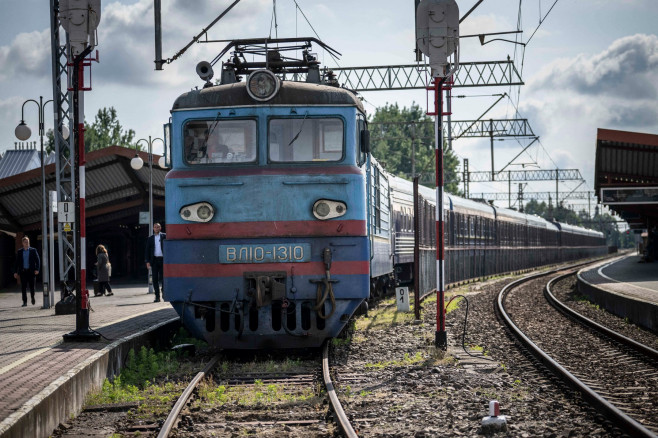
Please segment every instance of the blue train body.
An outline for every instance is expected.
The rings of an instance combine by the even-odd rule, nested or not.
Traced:
[[[166,179],[167,204],[166,208],[167,238],[165,252],[165,295],[194,335],[222,348],[313,347],[338,334],[356,309],[368,295],[370,279],[370,243],[367,232],[369,158],[360,149],[357,125],[365,126],[362,106],[351,92],[327,86],[283,82],[275,98],[278,103],[264,105],[250,99],[243,83],[212,87],[182,95],[172,110],[171,151],[172,169]],[[225,144],[234,156],[213,155],[210,148]],[[224,103],[227,93],[236,96],[236,88],[243,92],[229,104]]]

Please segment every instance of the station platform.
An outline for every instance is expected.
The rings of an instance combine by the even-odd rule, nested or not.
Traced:
[[[618,316],[625,318],[653,332],[658,334],[658,262],[648,263],[641,262],[640,256],[635,254],[627,254],[611,260],[607,260],[596,265],[584,269],[578,272],[578,287],[580,292],[592,301]]]
[[[63,342],[63,335],[74,331],[76,327],[76,315],[55,315],[55,308],[43,309],[43,293],[36,292],[36,305],[30,304],[28,291],[28,306],[23,308],[20,290],[1,291],[0,296],[0,437],[48,437],[59,424],[78,414],[90,389],[100,387],[105,379],[114,375],[119,371],[131,348],[137,349],[155,342],[167,333],[177,330],[179,324],[177,315],[168,302],[153,303],[154,295],[147,293],[148,289],[145,285],[113,285],[114,296],[91,297],[90,328],[102,335],[98,342]]]

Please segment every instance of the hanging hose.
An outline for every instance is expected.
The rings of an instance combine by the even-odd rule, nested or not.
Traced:
[[[287,316],[289,312],[287,311],[287,307],[289,307],[285,304],[289,301],[286,299],[284,299],[282,304],[281,311],[281,317],[282,319],[281,324],[287,334],[291,336],[304,337],[308,336],[309,334],[308,332],[300,333],[295,333],[290,330],[287,326]]]
[[[325,278],[321,281],[317,281],[316,298],[316,305],[313,309],[318,312],[318,316],[323,319],[327,319],[332,316],[335,311],[336,307],[336,303],[335,298],[333,291],[333,282],[330,277],[330,272],[327,268]],[[331,303],[331,311],[328,315],[324,315],[318,311],[323,307],[327,297],[330,297]],[[324,287],[324,293],[323,290],[323,285]]]
[[[238,309],[240,320],[240,326],[238,332],[236,336],[236,339],[240,339],[242,334],[244,330],[245,323],[244,312],[244,307],[240,304],[238,305]]]

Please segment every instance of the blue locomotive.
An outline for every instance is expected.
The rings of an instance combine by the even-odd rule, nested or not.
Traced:
[[[322,74],[316,56],[310,52],[312,39],[241,40],[231,43],[216,59],[233,49],[232,59],[222,65],[220,85],[211,85],[212,66],[201,62],[196,70],[207,86],[182,94],[173,105],[170,131],[171,169],[166,178],[166,213],[167,235],[164,264],[164,298],[172,304],[190,333],[216,347],[245,349],[314,347],[339,334],[354,312],[370,297],[387,292],[394,284],[410,280],[409,237],[411,216],[408,182],[387,173],[370,154],[366,114],[355,92],[339,87],[330,71]],[[524,244],[519,240],[502,242],[502,213],[476,202],[450,197],[450,218],[460,234],[449,234],[454,256],[449,271],[470,262],[466,278],[514,269],[510,263],[485,263],[485,257],[502,257],[507,248]],[[427,277],[424,289],[432,289],[434,196],[431,189],[422,189],[423,275]],[[249,55],[264,55],[264,62],[246,61]],[[458,246],[467,234],[470,253]],[[302,53],[301,60],[285,56],[294,51]],[[587,242],[596,253],[601,242]],[[485,251],[497,246],[499,254]],[[489,268],[479,272],[482,262]],[[522,230],[509,228],[510,233]]]

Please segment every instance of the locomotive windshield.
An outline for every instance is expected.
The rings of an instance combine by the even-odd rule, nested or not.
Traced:
[[[256,158],[257,143],[256,126],[256,120],[219,120],[197,120],[187,122],[184,127],[184,156],[187,163],[197,165],[224,163],[241,163],[254,162]]]
[[[272,118],[269,123],[269,162],[302,162],[325,161],[340,161],[343,156],[344,145],[343,122],[340,118]]]

